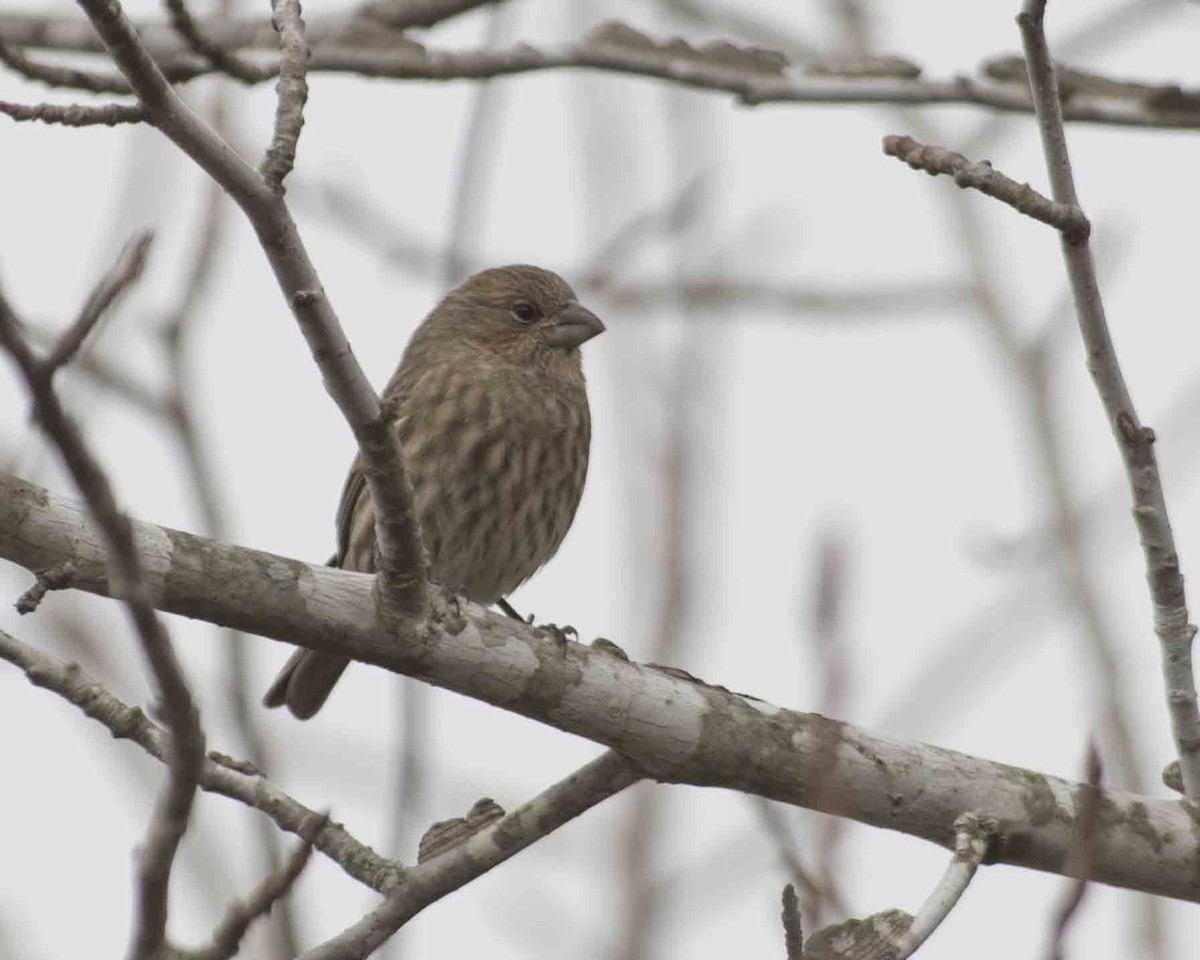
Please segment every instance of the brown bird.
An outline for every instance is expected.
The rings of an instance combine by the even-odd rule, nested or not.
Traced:
[[[385,408],[393,411],[433,579],[481,605],[499,602],[554,555],[570,526],[580,500],[588,466],[591,425],[579,346],[605,330],[603,323],[580,303],[570,286],[556,274],[530,265],[493,268],[473,275],[446,296],[415,331],[383,395]],[[263,697],[266,707],[286,705],[297,718],[308,719],[320,709],[349,661],[336,653],[297,649]],[[337,515],[337,552],[330,565],[350,570],[374,572],[376,548],[374,508],[357,457],[345,483]]]

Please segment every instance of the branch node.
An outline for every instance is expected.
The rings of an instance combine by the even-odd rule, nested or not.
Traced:
[[[35,573],[35,583],[19,597],[15,605],[19,614],[24,615],[34,612],[49,591],[68,588],[73,581],[76,571],[75,563],[68,560]]]
[[[492,798],[484,797],[475,803],[465,817],[460,817],[436,822],[427,829],[419,842],[418,855],[418,865],[466,842],[469,838],[505,816],[505,812]]]

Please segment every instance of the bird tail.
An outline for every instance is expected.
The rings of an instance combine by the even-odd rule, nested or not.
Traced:
[[[303,720],[309,719],[318,712],[349,663],[349,659],[340,655],[323,651],[296,649],[264,695],[262,703],[265,707],[273,708],[285,705],[296,718]]]

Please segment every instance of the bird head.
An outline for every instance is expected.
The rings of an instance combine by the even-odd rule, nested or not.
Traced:
[[[578,364],[579,346],[606,330],[604,324],[589,310],[580,304],[575,293],[563,279],[553,272],[528,265],[515,265],[484,270],[471,276],[449,293],[430,318],[430,324],[443,325],[447,332],[500,357],[520,363],[539,362],[557,365],[565,361]]]

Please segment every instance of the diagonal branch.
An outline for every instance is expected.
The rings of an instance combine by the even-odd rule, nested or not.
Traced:
[[[54,692],[108,729],[114,738],[130,740],[160,762],[167,762],[171,737],[139,708],[127,705],[73,663],[64,663],[0,630],[0,657],[23,670],[31,683]],[[213,751],[204,758],[200,781],[201,789],[236,800],[267,815],[280,829],[303,837],[305,827],[321,816],[283,792],[266,779],[256,768]],[[399,881],[400,867],[350,835],[342,825],[327,821],[314,836],[314,846],[337,864],[351,877],[381,894],[388,891]]]
[[[184,0],[163,0],[172,26],[189,47],[218,70],[247,84],[256,84],[270,78],[276,72],[268,67],[263,67],[244,59],[215,42],[192,17]]]
[[[130,82],[154,124],[218,182],[241,207],[254,228],[296,320],[321,371],[327,392],[333,397],[355,435],[376,512],[377,546],[379,561],[378,600],[387,615],[399,621],[422,616],[427,608],[426,563],[415,512],[412,490],[403,464],[398,437],[351,349],[277,186],[252,169],[217,133],[190,110],[162,74],[116,0],[79,0],[117,65]],[[285,122],[285,138],[298,134],[298,117]],[[292,38],[300,27],[294,22],[284,30]],[[281,181],[285,169],[275,171]]]
[[[954,841],[949,825],[962,813],[974,812],[1002,823],[1002,837],[991,852],[995,861],[1061,874],[1071,847],[1078,784],[918,742],[876,735],[847,723],[785,709],[676,673],[626,661],[613,645],[569,643],[466,602],[456,611],[438,602],[430,619],[412,630],[394,628],[374,602],[373,577],[304,563],[143,523],[134,523],[134,537],[154,571],[155,602],[165,611],[218,623],[311,649],[328,650],[414,677],[605,745],[628,757],[656,780],[738,790],[899,831],[947,846]],[[1180,803],[1119,791],[1105,791],[1105,830],[1097,844],[1093,881],[1200,902],[1195,863],[1200,854],[1191,813]],[[44,569],[71,559],[75,566],[73,588],[110,595],[103,544],[80,505],[17,478],[0,474],[0,555],[28,569]],[[815,759],[829,742],[837,744],[818,791],[811,777]]]
[[[1061,247],[1073,295],[1079,326],[1087,354],[1087,366],[1098,391],[1125,466],[1134,503],[1133,515],[1143,549],[1154,612],[1154,628],[1160,642],[1167,703],[1187,797],[1200,799],[1200,721],[1190,648],[1197,629],[1189,623],[1183,580],[1153,446],[1155,433],[1139,422],[1110,335],[1087,237],[1072,239],[1063,234]],[[1017,18],[1028,65],[1029,78],[1054,199],[1061,204],[1079,207],[1063,125],[1062,108],[1043,27],[1045,0],[1027,0]]]
[[[608,751],[499,820],[450,849],[405,870],[403,883],[376,909],[327,942],[303,954],[300,960],[357,960],[368,955],[424,908],[466,885],[606,799],[640,780],[643,776],[629,760],[612,751]]]
[[[179,951],[178,960],[231,960],[238,952],[242,941],[251,924],[258,918],[267,914],[276,903],[286,896],[307,865],[311,855],[315,838],[328,822],[328,814],[322,814],[311,817],[300,829],[301,842],[289,858],[268,876],[243,900],[234,902],[214,930],[211,944],[202,949]]]
[[[48,355],[42,362],[43,374],[50,377],[62,366],[70,361],[79,350],[94,327],[111,306],[140,275],[148,255],[152,234],[147,230],[135,235],[124,247],[113,265],[97,286],[93,289],[75,321],[55,344]]]

